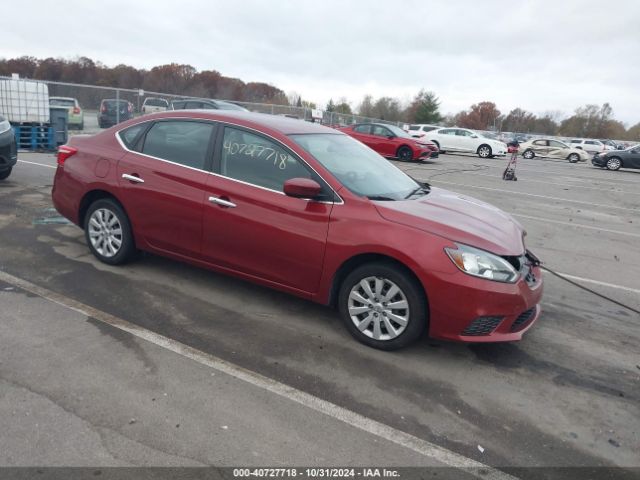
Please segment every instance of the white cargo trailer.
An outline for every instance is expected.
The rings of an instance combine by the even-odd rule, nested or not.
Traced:
[[[12,123],[17,124],[31,123],[42,124],[49,123],[50,119],[48,87],[46,83],[31,80],[21,79],[0,79],[0,114],[6,118]]]

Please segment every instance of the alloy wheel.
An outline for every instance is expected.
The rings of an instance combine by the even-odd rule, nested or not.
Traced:
[[[94,211],[91,216],[88,223],[88,235],[93,248],[101,255],[108,258],[113,257],[119,252],[123,241],[123,233],[120,221],[115,213],[105,208],[101,208]]]
[[[617,170],[622,167],[621,166],[621,161],[617,157],[613,157],[613,158],[608,159],[606,165],[607,169],[612,170]]]
[[[491,155],[491,151],[490,147],[486,146],[481,146],[478,150],[478,155],[483,158],[487,158]]]
[[[393,340],[404,332],[410,320],[410,310],[406,295],[398,285],[389,279],[381,277],[366,277],[351,288],[348,299],[348,310],[351,320],[358,330],[368,337],[378,341]]]

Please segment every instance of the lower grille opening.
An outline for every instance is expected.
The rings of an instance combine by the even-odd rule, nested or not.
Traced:
[[[483,317],[479,317],[474,320],[463,330],[462,335],[471,336],[478,336],[487,335],[494,331],[500,323],[504,318],[500,316],[487,316]]]
[[[518,316],[511,326],[511,332],[515,332],[520,330],[524,328],[530,321],[534,317],[536,310],[536,306],[524,312]]]

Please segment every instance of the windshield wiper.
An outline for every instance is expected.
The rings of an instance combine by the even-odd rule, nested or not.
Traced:
[[[368,199],[376,201],[395,201],[396,199],[387,196],[377,195],[370,195],[372,196],[367,196]]]
[[[422,192],[423,195],[430,193],[430,188],[429,184],[424,183],[420,183],[420,186],[410,192],[405,198],[406,199],[407,199],[421,192]]]

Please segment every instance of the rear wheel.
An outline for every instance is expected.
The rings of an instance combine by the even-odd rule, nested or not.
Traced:
[[[492,149],[489,145],[483,144],[478,148],[477,153],[479,157],[483,158],[487,158],[491,157],[492,153]]]
[[[606,164],[606,168],[609,170],[613,170],[614,171],[619,170],[622,166],[622,162],[620,158],[616,157],[612,157],[607,160]]]
[[[85,217],[84,226],[85,236],[90,249],[95,256],[102,262],[112,265],[124,264],[133,258],[136,250],[129,219],[119,203],[112,199],[106,198],[98,200],[91,204]]]
[[[535,157],[535,153],[533,150],[529,149],[528,149],[524,151],[523,156],[526,159],[532,159]]]
[[[352,336],[362,343],[371,347],[384,350],[394,350],[404,347],[417,340],[425,330],[427,323],[427,307],[425,295],[415,279],[402,269],[391,263],[375,262],[358,267],[346,277],[340,288],[339,299],[339,309],[342,320]]]
[[[12,171],[12,166],[11,168],[1,171],[0,172],[0,180],[4,180],[7,179],[10,175]]]
[[[402,161],[408,161],[412,160],[413,156],[413,152],[410,147],[404,146],[402,146],[398,149],[397,154],[397,158]]]

